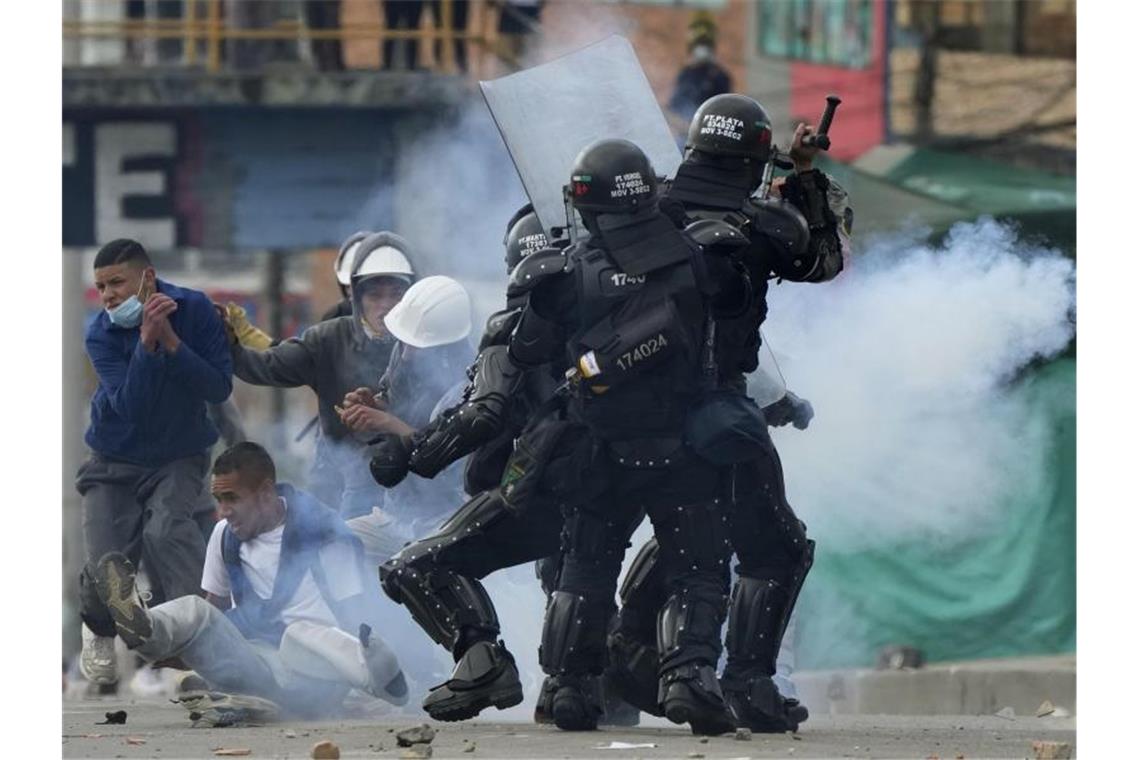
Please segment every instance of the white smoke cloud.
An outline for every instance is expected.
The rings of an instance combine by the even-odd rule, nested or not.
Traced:
[[[770,317],[765,328],[791,390],[811,401],[817,414],[807,432],[784,428],[773,434],[785,465],[789,499],[816,539],[831,549],[850,550],[910,540],[960,538],[985,529],[1011,494],[1040,476],[1046,434],[1024,417],[1026,411],[1008,392],[1008,382],[1032,361],[1062,353],[1074,335],[1074,263],[1058,252],[1020,242],[1013,227],[983,219],[955,226],[940,245],[925,244],[915,231],[874,239],[836,280],[822,285],[781,284],[770,291]]]

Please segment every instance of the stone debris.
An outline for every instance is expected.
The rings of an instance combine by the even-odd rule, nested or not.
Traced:
[[[1036,717],[1043,717],[1054,713],[1056,709],[1052,702],[1047,699],[1037,708]]]
[[[292,730],[286,730],[283,737],[291,739],[297,737],[296,731]]]
[[[333,741],[325,740],[312,745],[311,756],[314,760],[339,760],[340,756],[340,751],[338,746]]]
[[[128,736],[126,739],[126,743],[129,745],[144,745],[147,743],[145,739],[138,737]]]
[[[1072,748],[1070,744],[1066,742],[1046,741],[1034,741],[1031,745],[1036,760],[1069,760],[1072,756]]]
[[[399,756],[402,760],[419,760],[432,757],[432,745],[425,743],[418,743],[412,745],[403,751]]]
[[[654,743],[633,743],[618,741],[612,741],[607,745],[598,745],[593,748],[596,749],[605,750],[624,749],[651,748],[656,748],[658,745]]]
[[[1016,714],[1012,707],[1006,706],[994,714],[998,717],[1010,720],[1014,719]]]
[[[750,729],[746,728],[737,728],[734,735],[734,739],[738,741],[752,741],[752,733]]]
[[[126,725],[128,714],[125,710],[117,710],[119,711],[105,712],[105,721],[96,722],[95,725]]]
[[[425,723],[415,727],[401,730],[396,733],[397,742],[399,747],[410,747],[416,744],[430,744],[434,739],[436,735],[436,730],[432,727]]]
[[[708,737],[702,737],[699,739],[699,743],[706,744],[707,744],[709,740]]]
[[[469,742],[471,743],[466,744],[462,751],[465,753],[474,753],[476,749],[476,744],[473,742]]]
[[[689,758],[703,758],[706,756],[702,753],[696,752],[691,752],[686,756]]]
[[[248,748],[215,748],[212,751],[215,756],[248,756],[252,754],[252,750]]]

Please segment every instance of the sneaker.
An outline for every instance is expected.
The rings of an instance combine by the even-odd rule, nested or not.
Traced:
[[[281,710],[274,702],[255,696],[211,691],[209,692],[190,692],[180,693],[174,701],[182,705],[187,711],[194,727],[228,727],[257,726],[278,721],[281,716]]]
[[[522,687],[513,657],[501,642],[479,641],[470,647],[456,664],[450,679],[445,683],[432,689],[423,702],[423,708],[433,719],[443,721],[458,721],[472,718],[485,708],[493,705],[499,709],[504,709],[521,703],[523,699]]]
[[[119,635],[129,649],[135,649],[146,641],[152,633],[151,622],[136,585],[135,569],[127,557],[118,552],[109,552],[100,559],[95,570],[95,576],[97,592],[113,618]]]
[[[115,684],[118,680],[118,671],[114,637],[98,636],[83,623],[81,630],[82,648],[79,660],[79,669],[84,678],[93,684],[101,686]]]

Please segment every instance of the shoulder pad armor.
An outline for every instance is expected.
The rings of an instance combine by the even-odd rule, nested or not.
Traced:
[[[683,230],[705,250],[719,249],[726,250],[747,247],[749,243],[747,237],[736,227],[725,221],[713,219],[700,219],[687,225]]]
[[[751,198],[745,204],[742,210],[748,218],[751,227],[750,238],[760,234],[773,242],[781,255],[794,256],[806,250],[810,234],[807,221],[801,212],[792,204],[782,200]]]
[[[567,258],[564,251],[554,248],[546,248],[529,255],[521,260],[511,273],[507,290],[507,297],[511,298],[526,293],[533,289],[542,279],[567,270]]]
[[[493,313],[488,319],[478,349],[481,353],[487,346],[499,345],[506,345],[509,341],[511,333],[517,324],[522,312],[522,308],[509,308]]]

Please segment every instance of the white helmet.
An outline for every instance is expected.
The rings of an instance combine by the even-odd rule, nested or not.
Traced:
[[[384,316],[384,323],[389,332],[399,341],[416,348],[427,348],[453,343],[467,337],[471,330],[471,301],[466,289],[454,279],[444,276],[431,276],[418,281],[409,288],[402,299]]]
[[[374,276],[389,276],[401,278],[410,283],[416,277],[409,259],[410,245],[405,239],[394,233],[383,231],[370,235],[361,241],[355,252],[351,273],[351,279],[361,279]]]
[[[338,283],[343,286],[347,286],[351,283],[352,267],[357,253],[363,240],[373,234],[366,231],[357,231],[344,240],[340,248],[334,266],[335,275]]]

